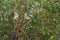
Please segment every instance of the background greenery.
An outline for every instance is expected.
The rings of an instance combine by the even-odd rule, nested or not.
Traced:
[[[14,25],[16,24],[12,24],[17,22],[19,18],[18,17],[20,13],[21,15],[23,11],[24,13],[24,18],[23,22],[25,22],[26,21],[25,25],[24,23],[21,29],[23,31],[19,33],[19,40],[27,40],[25,39],[30,40],[60,40],[60,17],[59,19],[60,15],[60,0],[0,0],[0,40],[8,40],[8,37],[9,33],[12,33],[9,31],[14,29]],[[14,17],[12,22],[13,13],[12,15],[13,11],[15,12]],[[26,20],[30,19],[31,20],[27,21]]]

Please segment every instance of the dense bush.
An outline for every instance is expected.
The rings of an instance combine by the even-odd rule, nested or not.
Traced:
[[[16,39],[17,40],[60,40],[60,35],[59,37],[60,33],[60,17],[59,19],[60,15],[60,0],[0,0],[0,40],[12,40],[14,34],[19,38],[17,39],[16,38],[15,36],[15,39],[13,39],[14,40]],[[10,38],[9,35],[12,37],[12,38]]]

